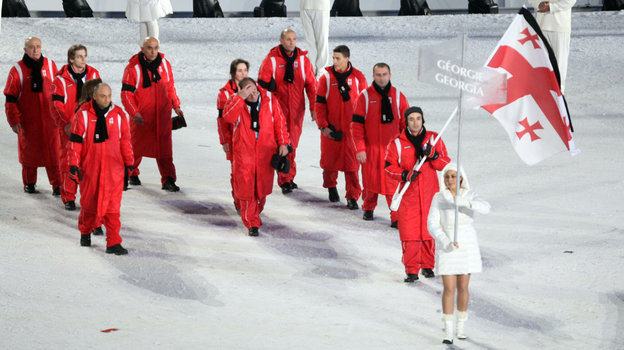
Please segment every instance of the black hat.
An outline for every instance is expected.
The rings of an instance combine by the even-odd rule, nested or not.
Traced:
[[[411,106],[413,107],[409,107],[404,113],[404,117],[406,125],[407,125],[407,118],[410,114],[415,113],[419,113],[423,116],[422,117],[423,126],[425,122],[424,115],[424,114],[421,108],[416,106]]]

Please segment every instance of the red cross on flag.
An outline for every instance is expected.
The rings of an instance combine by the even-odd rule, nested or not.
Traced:
[[[516,152],[526,164],[533,165],[556,153],[567,150],[574,155],[580,151],[574,147],[571,125],[565,100],[560,90],[558,66],[555,57],[534,18],[526,8],[522,8],[505,33],[485,65],[507,74],[507,102],[503,104],[493,104],[481,106],[500,122],[507,133]]]

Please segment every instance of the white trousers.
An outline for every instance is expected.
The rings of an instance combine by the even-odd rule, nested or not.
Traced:
[[[328,45],[329,27],[329,11],[317,10],[301,10],[300,14],[303,26],[303,31],[309,50],[309,54],[308,56],[315,68],[315,73],[318,75],[323,68],[331,64]]]
[[[145,38],[149,37],[153,37],[157,39],[159,38],[159,29],[158,25],[157,20],[153,20],[151,21],[143,22],[139,22],[140,30],[140,36],[139,45],[142,46],[145,39]]]
[[[561,81],[561,92],[563,93],[565,90],[565,82],[567,74],[568,59],[570,47],[570,33],[547,31],[544,30],[543,33],[550,45],[554,52],[557,62],[559,69]]]

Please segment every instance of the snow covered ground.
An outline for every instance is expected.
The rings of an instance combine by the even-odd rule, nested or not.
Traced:
[[[405,285],[398,231],[391,229],[385,202],[380,201],[374,222],[363,222],[360,212],[345,209],[343,179],[339,179],[342,204],[328,203],[319,166],[319,132],[307,116],[298,156],[298,190],[285,197],[276,185],[266,204],[260,238],[249,238],[231,203],[228,164],[217,141],[215,101],[218,89],[227,81],[230,60],[238,56],[250,60],[252,77],[283,28],[291,27],[301,34],[300,18],[248,19],[161,19],[161,49],[171,61],[189,127],[174,132],[174,152],[181,193],[162,192],[154,160],[146,158],[141,166],[143,186],[125,192],[122,207],[122,234],[129,256],[106,256],[104,238],[94,237],[92,248],[79,247],[78,212],[66,212],[57,198],[53,198],[44,171],[39,171],[39,195],[26,195],[22,190],[15,136],[6,124],[0,128],[0,243],[0,348],[5,349],[293,349],[443,349],[440,315],[440,278]],[[580,155],[559,154],[533,167],[525,166],[514,153],[502,128],[486,111],[473,111],[464,118],[462,158],[473,188],[492,203],[492,214],[476,218],[484,262],[484,272],[472,276],[468,341],[456,341],[456,349],[624,349],[624,290],[623,271],[624,216],[620,199],[624,190],[622,153],[624,77],[624,16],[620,13],[574,13],[567,95]],[[459,15],[455,16],[335,18],[330,25],[330,48],[342,43],[351,47],[353,64],[371,78],[372,64],[383,60],[391,65],[394,85],[402,89],[411,104],[423,106],[427,128],[437,131],[456,104],[456,96],[416,80],[417,47],[437,43],[465,31],[468,35],[467,61],[483,64],[514,15]],[[44,54],[62,65],[69,45],[82,42],[89,48],[89,61],[114,88],[114,101],[119,104],[120,79],[127,59],[137,51],[137,24],[117,19],[4,19],[0,36],[1,86],[12,64],[22,56],[23,40],[31,34],[42,38]],[[456,126],[443,136],[452,156],[456,153]]]

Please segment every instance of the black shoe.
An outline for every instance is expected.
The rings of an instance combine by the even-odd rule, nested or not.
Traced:
[[[87,247],[91,246],[91,238],[90,234],[81,234],[80,243],[81,246]]]
[[[60,186],[55,187],[57,188],[53,188],[53,196],[60,196],[61,194]]]
[[[76,210],[76,206],[74,201],[69,201],[65,203],[64,202],[65,209],[69,211],[73,211]]]
[[[328,188],[329,196],[329,201],[332,202],[336,202],[340,201],[340,198],[337,190],[336,187],[330,187],[332,188]]]
[[[123,255],[128,254],[128,250],[122,247],[121,244],[117,244],[106,248],[106,253],[108,254]]]
[[[453,344],[453,340],[444,339],[442,343],[445,344]]]
[[[398,221],[393,221],[390,226],[392,228],[398,229]]]
[[[24,192],[31,194],[35,194],[40,192],[36,190],[35,185],[36,184],[28,184],[24,186]]]
[[[292,192],[292,187],[291,183],[287,182],[288,183],[285,183],[280,186],[283,194],[287,194]]]
[[[291,189],[295,190],[293,189],[298,189],[298,185],[291,180],[290,182],[291,188]]]
[[[363,215],[363,219],[367,221],[369,221],[373,220],[373,211],[371,210],[364,210]]]
[[[96,228],[91,232],[91,233],[96,236],[101,236],[103,235],[103,231],[101,226]]]
[[[128,181],[130,185],[136,186],[140,186],[141,184],[141,182],[138,176],[139,175],[134,175],[136,176],[130,176]]]
[[[347,204],[347,208],[351,210],[354,210],[359,208],[356,199],[351,198],[353,199],[348,199]]]
[[[249,236],[255,237],[259,235],[259,232],[258,227],[251,227],[249,230]]]
[[[432,269],[426,268],[421,270],[424,277],[427,278],[431,278],[435,277],[435,275]]]
[[[167,191],[170,192],[176,192],[180,190],[180,189],[175,183],[173,179],[174,178],[168,177],[166,181],[162,186],[162,189]]]
[[[404,282],[409,283],[413,283],[415,281],[419,280],[419,278],[417,274],[407,274],[407,276],[404,280]]]

